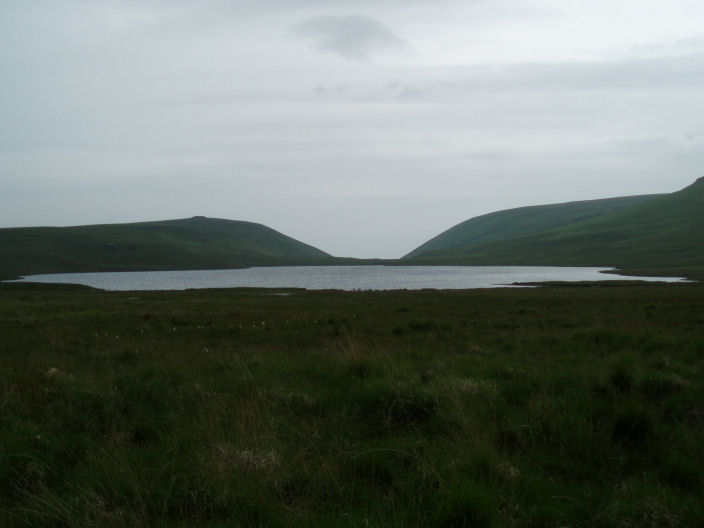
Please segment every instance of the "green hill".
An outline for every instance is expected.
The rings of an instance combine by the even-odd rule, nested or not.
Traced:
[[[668,195],[622,198],[511,210],[480,217],[461,224],[430,241],[411,253],[405,258],[416,263],[494,265],[535,265],[612,266],[623,269],[704,268],[704,177],[683,190]],[[602,211],[581,220],[577,211],[590,205],[604,206]],[[555,217],[553,225],[548,220],[553,212]]]
[[[441,254],[447,252],[454,254],[462,254],[471,248],[491,242],[513,239],[542,232],[550,229],[575,223],[616,210],[635,205],[662,195],[637,196],[573,202],[557,204],[524,207],[496,212],[469,219],[451,228],[430,240],[403,257],[408,258]]]
[[[195,217],[188,219],[122,224],[94,225],[71,227],[0,228],[0,277],[5,278],[32,274],[69,272],[235,268],[240,267],[323,263],[333,258],[327,253],[293,239],[263,225],[250,222]]]

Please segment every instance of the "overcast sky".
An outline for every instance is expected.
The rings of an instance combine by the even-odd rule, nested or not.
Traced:
[[[0,227],[105,223],[206,216],[260,222],[337,256],[399,257],[454,224],[477,215],[518,206],[679,190],[704,173],[704,3],[698,0],[262,0],[2,0],[0,12]]]

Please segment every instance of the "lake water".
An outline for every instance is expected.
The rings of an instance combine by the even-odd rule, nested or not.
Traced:
[[[566,267],[431,266],[303,266],[299,267],[268,267],[220,270],[84,273],[34,275],[23,277],[22,281],[81,284],[105,290],[180,290],[189,289],[251,287],[262,288],[303,288],[313,290],[335,289],[340,290],[453,289],[484,288],[508,286],[515,282],[634,280],[677,282],[682,279],[655,277],[631,277],[602,273],[607,268]]]

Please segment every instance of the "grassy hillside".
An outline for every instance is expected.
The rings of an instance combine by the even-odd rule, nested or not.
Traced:
[[[604,199],[525,207],[495,212],[470,219],[451,228],[430,240],[403,257],[408,258],[448,251],[463,252],[473,247],[491,242],[506,240],[538,233],[560,226],[566,226],[616,210],[632,206],[662,195],[638,196]]]
[[[412,252],[413,260],[419,263],[448,263],[508,265],[579,265],[612,266],[623,268],[679,268],[704,266],[704,180],[700,179],[692,185],[675,193],[650,197],[635,197],[634,203],[621,202],[622,206],[585,219],[554,225],[550,228],[544,222],[553,206],[522,209],[497,213],[496,231],[501,234],[481,238],[469,236],[463,246],[462,240],[456,240],[453,246],[434,251]],[[543,229],[530,233],[521,227],[531,222],[536,226],[543,225]],[[459,237],[460,233],[446,232],[446,237]],[[510,225],[515,219],[522,220],[518,226]],[[538,217],[530,218],[531,209]]]
[[[322,251],[293,239],[263,225],[249,222],[194,217],[189,219],[123,224],[95,225],[72,227],[49,227],[0,229],[0,278],[31,274],[64,272],[223,268],[230,268],[260,265],[292,264],[325,261],[332,257]]]

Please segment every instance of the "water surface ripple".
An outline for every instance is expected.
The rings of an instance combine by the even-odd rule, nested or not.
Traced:
[[[337,290],[460,289],[510,286],[517,282],[636,280],[678,282],[683,279],[667,277],[632,277],[603,273],[608,268],[577,267],[432,266],[301,266],[297,267],[258,267],[242,269],[170,271],[78,273],[32,275],[24,277],[20,281],[80,284],[111,291],[146,290],[179,290],[190,289],[252,287],[261,288],[303,288],[313,290],[333,289]]]

